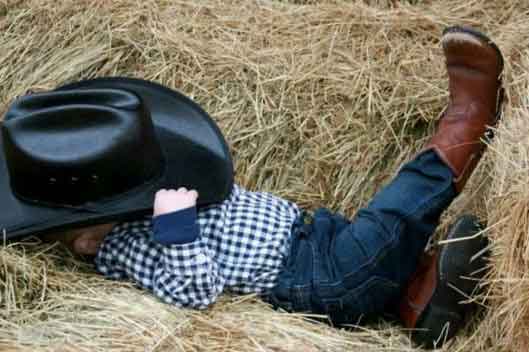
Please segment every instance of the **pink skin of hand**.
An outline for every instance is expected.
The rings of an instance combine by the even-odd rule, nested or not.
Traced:
[[[188,190],[182,187],[177,190],[169,189],[170,190],[163,189],[159,190],[155,196],[154,207],[154,217],[174,212],[195,206],[198,196],[198,192],[195,190]]]
[[[198,196],[197,190],[189,190],[182,187],[177,190],[171,189],[162,189],[157,192],[155,196],[154,207],[154,217],[174,212],[191,207],[195,206]],[[75,238],[71,244],[71,249],[76,253],[82,255],[96,255],[98,250],[102,243],[105,237],[115,224],[104,224],[88,228],[82,229],[82,232]]]

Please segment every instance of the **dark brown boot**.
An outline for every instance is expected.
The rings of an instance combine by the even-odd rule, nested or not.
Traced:
[[[464,303],[478,293],[480,279],[484,276],[487,265],[487,250],[488,242],[486,237],[480,234],[483,228],[474,216],[466,215],[457,219],[448,231],[447,238],[450,242],[424,256],[419,269],[411,279],[400,305],[400,315],[406,327],[412,328],[411,337],[414,342],[427,348],[440,347],[460,330],[468,320],[477,307],[476,303]]]
[[[437,132],[426,146],[426,150],[433,149],[450,168],[455,176],[454,182],[457,191],[460,192],[480,158],[485,146],[483,138],[492,137],[492,132],[488,127],[494,127],[499,118],[503,93],[501,86],[501,76],[503,68],[503,59],[498,47],[484,35],[472,29],[459,27],[450,27],[444,31],[442,42],[449,82],[449,90],[450,98],[449,103],[440,121]]]

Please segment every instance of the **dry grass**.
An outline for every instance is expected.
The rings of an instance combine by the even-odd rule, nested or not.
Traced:
[[[441,231],[455,214],[470,209],[488,221],[494,255],[484,321],[477,322],[445,349],[452,351],[523,351],[529,343],[529,197],[529,76],[529,3],[525,1],[330,1],[261,1],[47,0],[19,1],[0,1],[0,103],[3,111],[14,97],[28,90],[50,89],[65,82],[96,76],[127,75],[154,80],[180,90],[201,104],[219,123],[230,142],[235,157],[238,182],[247,187],[275,192],[310,208],[326,206],[352,215],[394,174],[399,164],[413,155],[425,140],[448,97],[439,40],[443,27],[453,24],[469,24],[484,30],[498,43],[506,58],[506,82],[509,101],[496,141],[470,184],[445,217]],[[213,309],[203,312],[174,309],[125,283],[108,282],[94,274],[92,267],[70,256],[63,248],[32,242],[0,247],[0,349],[12,351],[293,351],[399,351],[414,350],[403,331],[387,323],[368,329],[345,331],[309,321],[304,317],[275,312],[253,297],[224,297]]]

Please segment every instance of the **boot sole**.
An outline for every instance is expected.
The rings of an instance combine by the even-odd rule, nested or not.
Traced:
[[[476,309],[476,304],[469,304],[462,305],[458,302],[466,299],[466,297],[454,289],[454,283],[461,282],[461,276],[466,277],[472,276],[473,270],[464,271],[468,268],[451,268],[448,261],[442,259],[460,255],[467,249],[466,253],[463,253],[468,260],[474,255],[487,246],[487,241],[483,237],[449,244],[440,251],[440,255],[437,261],[437,285],[430,301],[417,320],[416,329],[412,334],[412,339],[418,344],[428,348],[439,347],[446,341],[452,338],[466,322],[469,314]],[[475,217],[466,215],[460,218],[451,228],[446,239],[458,239],[471,236],[482,230]],[[476,288],[479,280],[467,280],[466,294],[471,294]],[[464,244],[468,241],[476,241],[480,243]]]
[[[470,35],[476,39],[484,45],[493,48],[496,52],[498,56],[500,64],[500,71],[503,71],[504,65],[504,59],[502,54],[499,48],[487,35],[472,28],[461,26],[454,26],[445,28],[442,34],[443,39],[446,35],[461,33]]]

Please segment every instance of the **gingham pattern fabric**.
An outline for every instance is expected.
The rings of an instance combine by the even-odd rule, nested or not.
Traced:
[[[204,308],[215,301],[219,294],[225,290],[237,293],[263,293],[273,287],[289,250],[290,238],[293,224],[300,214],[300,210],[295,204],[266,193],[260,193],[247,191],[235,185],[232,192],[225,202],[200,209],[197,216],[200,232],[199,238],[194,242],[178,245],[162,245],[152,240],[152,223],[150,219],[118,224],[105,239],[95,259],[97,269],[107,277],[115,279],[130,278],[141,286],[152,291],[164,301],[182,307]]]

